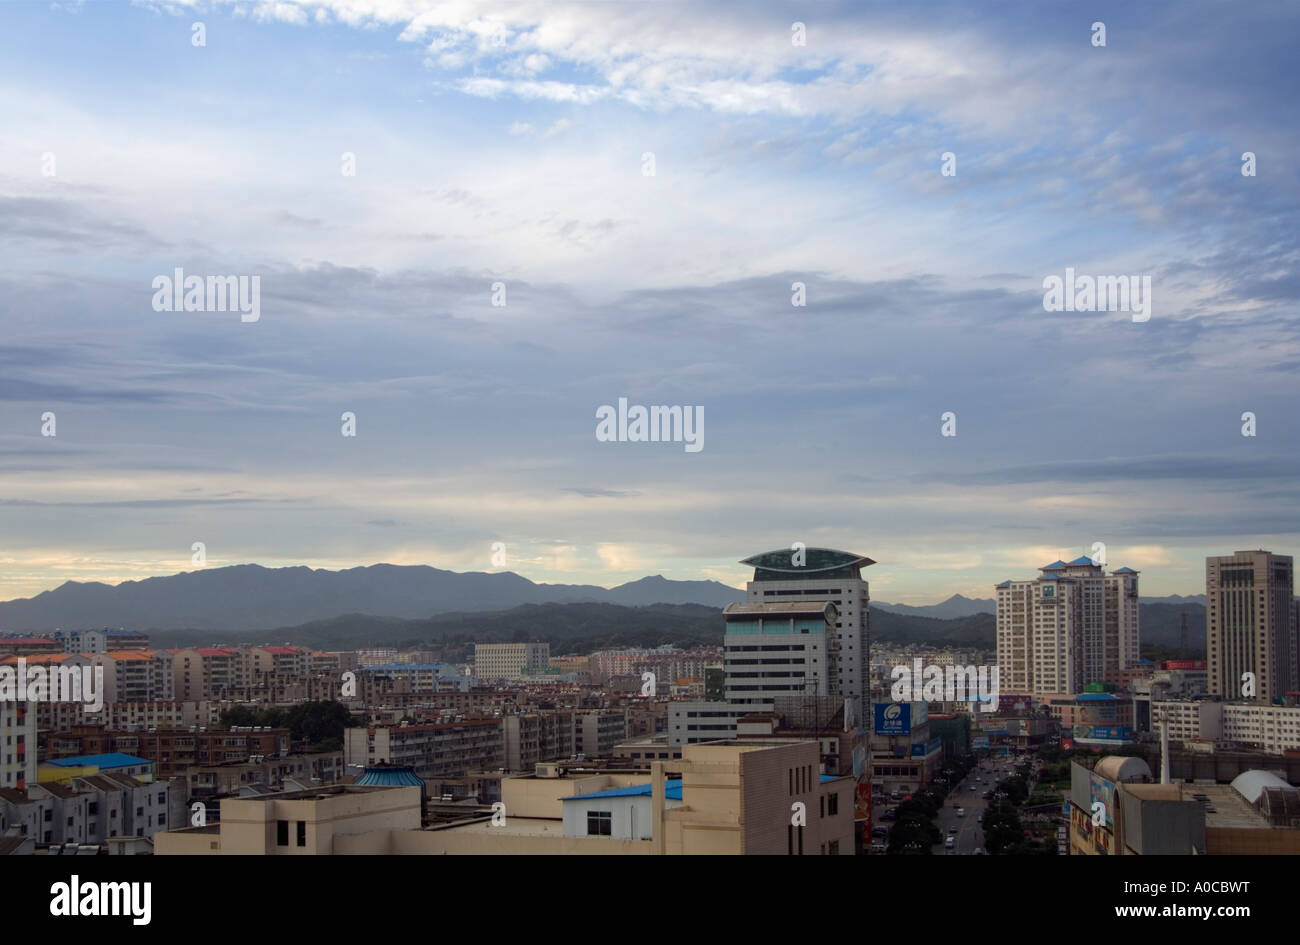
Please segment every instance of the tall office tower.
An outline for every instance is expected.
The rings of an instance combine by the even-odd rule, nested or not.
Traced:
[[[1108,574],[1091,558],[1084,556],[1067,563],[1059,560],[1040,569],[1040,577],[1027,581],[1006,581],[996,587],[997,615],[996,622],[999,689],[1009,693],[1026,693],[1036,696],[1080,692],[1089,682],[1118,681],[1118,672],[1136,666],[1139,656],[1138,571],[1123,567]]]
[[[834,604],[837,611],[835,629],[839,645],[838,693],[852,699],[858,726],[870,726],[869,659],[869,585],[861,576],[861,569],[876,562],[864,556],[829,549],[808,547],[797,550],[782,549],[750,557],[740,562],[755,567],[753,579],[747,584],[747,598],[750,603],[808,603],[826,601]]]
[[[1206,557],[1207,649],[1210,693],[1232,699],[1250,698],[1262,702],[1272,702],[1300,684],[1300,667],[1296,667],[1296,613],[1293,600],[1293,558],[1258,550],[1237,552],[1230,556]],[[1243,674],[1255,673],[1254,696],[1243,696]]]
[[[838,636],[833,626],[837,615],[835,606],[826,600],[794,603],[731,604],[724,612],[725,689],[727,700],[732,706],[752,706],[747,711],[762,711],[760,707],[771,707],[777,698],[796,696],[825,696],[839,694]]]

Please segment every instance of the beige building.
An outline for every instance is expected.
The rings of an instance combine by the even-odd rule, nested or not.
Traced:
[[[1087,556],[1068,562],[1058,560],[1040,569],[1040,577],[1027,581],[1005,581],[994,589],[997,603],[996,632],[1000,691],[1027,694],[1040,698],[1048,694],[1081,692],[1088,683],[1105,681],[1118,682],[1120,674],[1136,667],[1139,657],[1138,572],[1124,567],[1107,574]]]
[[[1232,699],[1246,698],[1267,703],[1300,686],[1297,654],[1292,557],[1258,551],[1239,551],[1230,556],[1208,557],[1206,563],[1207,650],[1210,693]],[[1243,675],[1253,672],[1256,684],[1253,695],[1243,691]]]
[[[413,787],[376,787],[352,785],[334,785],[317,789],[247,798],[222,799],[220,823],[155,834],[155,855],[203,855],[222,854],[245,855],[327,855],[335,852],[340,840],[350,836],[382,838],[395,831],[419,832],[421,817],[419,788]]]
[[[818,777],[818,744],[784,739],[757,739],[686,746],[681,761],[654,762],[648,782],[645,773],[564,772],[560,766],[540,765],[537,775],[502,780],[502,810],[468,809],[463,819],[427,828],[420,827],[420,800],[418,788],[336,786],[307,792],[221,801],[221,825],[159,833],[155,838],[157,854],[293,853],[376,854],[594,854],[599,855],[714,854],[845,855],[853,853],[853,779]],[[633,805],[643,819],[616,833],[611,814],[620,803],[628,811]]]
[[[485,681],[504,680],[517,680],[528,674],[540,673],[550,668],[549,643],[511,643],[507,644],[475,644],[474,655],[474,674],[477,679]]]

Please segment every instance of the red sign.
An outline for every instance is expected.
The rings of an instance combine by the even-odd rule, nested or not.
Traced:
[[[1163,663],[1166,670],[1206,670],[1206,662],[1203,660],[1168,660]]]

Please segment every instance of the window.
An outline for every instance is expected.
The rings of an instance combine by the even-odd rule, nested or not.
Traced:
[[[830,794],[827,799],[827,813],[832,816],[839,814],[838,813],[838,794]]]
[[[306,823],[303,821],[296,821],[297,845],[299,847],[306,847]]]
[[[289,846],[289,826],[287,820],[277,820],[277,846]]]
[[[612,836],[612,812],[587,811],[587,836]]]

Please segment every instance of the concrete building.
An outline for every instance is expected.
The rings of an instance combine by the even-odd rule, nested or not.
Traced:
[[[519,680],[527,675],[545,673],[550,667],[549,643],[476,644],[474,651],[474,675],[478,680],[489,681],[503,680],[510,681]]]
[[[0,702],[0,788],[21,790],[37,780],[37,717],[34,703]]]
[[[67,843],[100,845],[118,837],[151,838],[158,831],[183,819],[185,796],[182,784],[167,781],[147,783],[123,774],[106,771],[98,774],[74,776],[66,780],[34,783],[25,790],[0,789],[0,834],[13,829],[39,846],[57,846]]]
[[[155,838],[157,854],[291,853],[380,854],[517,854],[670,855],[693,854],[844,855],[853,853],[852,780],[817,777],[815,743],[774,739],[687,746],[680,762],[654,762],[648,779],[644,773],[566,775],[555,765],[537,775],[502,780],[504,820],[487,811],[468,808],[463,818],[420,829],[419,789],[412,787],[343,788],[311,792],[302,805],[294,794],[222,801],[220,825],[163,832]],[[350,798],[358,791],[392,791],[384,797]],[[329,832],[313,833],[313,826],[329,824]]]
[[[1090,682],[1117,681],[1122,672],[1137,667],[1139,657],[1138,572],[1124,567],[1107,574],[1092,558],[1084,556],[1069,562],[1059,560],[1041,568],[1039,578],[1026,581],[1005,581],[994,588],[997,604],[997,660],[1001,690],[1040,697],[1048,693],[1080,693]]]
[[[1300,706],[1271,705],[1254,702],[1235,702],[1167,700],[1152,703],[1153,727],[1163,716],[1167,721],[1169,738],[1174,741],[1189,742],[1205,742],[1214,745],[1248,746],[1274,755],[1300,750]]]
[[[501,719],[466,719],[437,723],[344,729],[344,753],[347,766],[372,767],[380,763],[409,767],[432,787],[443,779],[460,777],[472,770],[504,768],[505,749]]]
[[[339,840],[350,836],[386,838],[392,832],[420,833],[421,820],[420,789],[408,786],[333,785],[305,791],[287,792],[248,798],[225,798],[220,803],[220,822],[211,825],[163,832],[155,836],[155,855],[326,855],[337,852]]]
[[[871,784],[876,791],[888,795],[904,795],[930,783],[943,762],[943,740],[930,732],[927,701],[875,703],[873,729],[870,741]]]
[[[1281,699],[1288,690],[1300,689],[1300,646],[1297,646],[1292,557],[1261,551],[1238,551],[1232,555],[1206,558],[1207,655],[1210,693],[1230,699],[1246,698],[1265,703]],[[1243,676],[1254,673],[1254,693],[1243,691]]]
[[[1071,767],[1071,788],[1067,803],[1069,810],[1069,854],[1074,855],[1292,855],[1300,852],[1300,799],[1295,788],[1268,772],[1252,771],[1238,776],[1230,785],[1210,783],[1154,783],[1149,766],[1139,758],[1103,757],[1092,771],[1076,762]]]
[[[750,557],[740,562],[755,567],[753,579],[746,586],[747,602],[752,603],[809,603],[826,600],[835,606],[834,632],[838,648],[838,659],[833,692],[856,699],[856,714],[859,724],[865,725],[869,703],[870,628],[869,584],[861,575],[862,569],[876,563],[865,556],[823,548],[806,548],[801,551],[782,549]]]
[[[533,771],[538,763],[572,758],[576,754],[578,741],[575,732],[575,714],[573,710],[542,710],[537,712],[520,712],[507,715],[502,718],[504,742],[505,766],[510,771]],[[597,748],[599,743],[599,724],[596,728]]]
[[[831,696],[840,697],[841,643],[844,635],[836,606],[827,600],[792,602],[769,601],[729,605],[724,612],[724,701],[674,702],[668,705],[667,733],[672,747],[734,737],[739,717],[773,708],[776,699],[798,696],[814,699]],[[842,695],[856,707],[859,700],[853,693]]]

